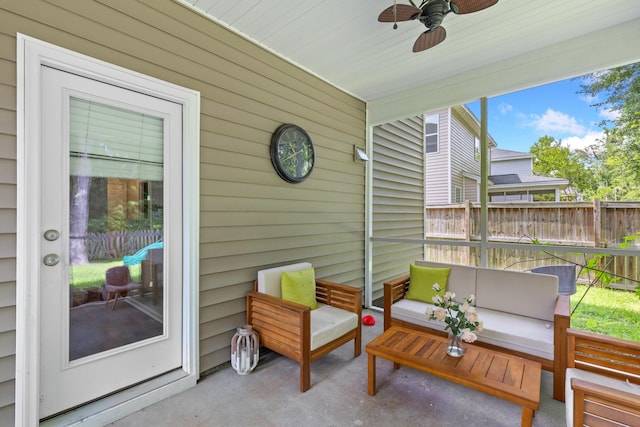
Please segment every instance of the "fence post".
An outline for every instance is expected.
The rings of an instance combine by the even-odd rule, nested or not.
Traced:
[[[465,215],[464,220],[464,226],[465,230],[464,241],[470,241],[471,227],[471,213],[470,200],[466,199],[464,202]]]
[[[594,247],[598,248],[601,247],[601,238],[602,226],[601,222],[602,218],[601,213],[601,204],[600,199],[595,198],[593,201],[593,216],[594,238]]]

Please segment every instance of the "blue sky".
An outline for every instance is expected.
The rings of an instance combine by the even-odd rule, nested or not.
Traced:
[[[541,136],[550,135],[572,149],[580,149],[592,144],[602,137],[602,131],[597,124],[606,117],[611,117],[608,111],[600,111],[595,107],[589,106],[595,102],[582,94],[577,93],[582,82],[580,79],[570,79],[488,99],[488,114],[489,132],[501,149],[528,152],[530,148]],[[467,105],[479,119],[480,115],[480,102],[476,101]]]

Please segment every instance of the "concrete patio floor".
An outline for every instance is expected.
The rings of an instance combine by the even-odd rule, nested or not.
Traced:
[[[353,359],[353,344],[349,343],[312,364],[311,373],[311,389],[304,393],[299,393],[299,368],[297,364],[275,353],[262,354],[257,369],[247,376],[238,375],[229,365],[201,379],[197,386],[115,422],[112,426],[260,426],[429,426],[437,427],[460,426],[503,427],[520,426],[521,407],[486,394],[404,367],[394,371],[391,361],[377,360],[377,393],[374,397],[367,394],[367,357],[364,345],[383,332],[382,313],[365,310],[365,314],[373,314],[376,319],[376,326],[363,326],[363,352],[358,358]],[[533,420],[534,427],[548,427],[565,426],[565,404],[552,399],[552,374],[543,371],[540,408]]]

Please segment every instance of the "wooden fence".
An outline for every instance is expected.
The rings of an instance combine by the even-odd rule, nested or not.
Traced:
[[[140,230],[132,232],[126,231],[114,231],[106,233],[88,233],[86,239],[86,247],[89,260],[106,260],[121,259],[126,255],[132,255],[144,247],[161,239],[163,234],[161,230]]]
[[[566,246],[606,247],[618,247],[629,236],[636,236],[640,229],[640,202],[613,202],[596,200],[592,202],[513,202],[488,203],[487,238],[489,242],[518,243],[531,243],[535,242]],[[480,241],[480,203],[465,202],[460,204],[426,207],[426,238],[462,241]],[[496,268],[515,268],[519,270],[527,270],[536,266],[572,262],[582,266],[591,257],[580,253],[559,253],[543,252],[538,248],[531,250],[497,249],[488,250],[488,266]],[[640,283],[640,267],[637,256],[614,256],[604,258],[601,263],[621,287],[634,287]],[[427,252],[428,259],[475,265],[479,263],[479,251],[474,248],[456,246],[428,245]],[[640,242],[632,241],[632,248],[640,249]]]

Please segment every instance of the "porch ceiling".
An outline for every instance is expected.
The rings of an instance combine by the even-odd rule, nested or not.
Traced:
[[[425,27],[415,21],[403,22],[395,32],[390,24],[379,23],[376,18],[383,9],[393,4],[393,0],[319,0],[311,1],[289,0],[177,0],[195,9],[368,103],[375,101],[379,103],[418,88],[430,87],[437,82],[450,80],[454,76],[484,69],[496,64],[506,64],[510,59],[530,54],[531,74],[536,68],[553,66],[544,55],[546,48],[579,38],[616,28],[621,25],[640,27],[640,7],[637,0],[501,0],[494,6],[479,12],[466,15],[447,15],[443,24],[447,32],[447,39],[436,47],[420,53],[412,53],[412,44]],[[620,40],[621,35],[615,35],[605,43],[625,43],[630,50],[628,62],[640,60],[636,39]],[[491,96],[515,88],[498,86],[481,96]],[[545,83],[534,78],[529,85]],[[399,0],[398,4],[409,4],[408,0]],[[415,96],[426,96],[418,90]]]

